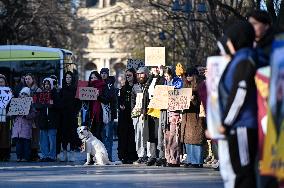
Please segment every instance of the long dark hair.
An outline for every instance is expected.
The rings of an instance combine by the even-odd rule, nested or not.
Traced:
[[[98,71],[92,71],[89,76],[88,83],[89,87],[91,83],[91,75],[94,74],[97,78],[98,80],[102,80],[102,78],[100,74],[99,75]]]
[[[136,84],[137,83],[136,70],[134,68],[130,68],[126,70],[125,73],[128,71],[132,73],[133,75],[133,84]],[[129,84],[127,80],[127,77],[126,80],[126,84]]]
[[[65,87],[67,86],[66,80],[66,76],[69,75],[71,76],[71,86],[75,86],[75,79],[74,75],[71,71],[67,71],[66,73],[65,71],[62,82],[62,86]]]

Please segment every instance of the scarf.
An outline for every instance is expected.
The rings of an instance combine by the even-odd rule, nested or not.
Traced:
[[[91,101],[90,104],[90,111],[91,119],[92,121],[101,122],[102,120],[101,113],[102,111],[101,107],[101,103],[97,100],[93,101]],[[98,89],[99,93],[99,95],[101,95],[104,87],[105,85],[104,81],[102,80],[96,80],[92,81],[89,85],[90,87],[94,87],[94,88]]]

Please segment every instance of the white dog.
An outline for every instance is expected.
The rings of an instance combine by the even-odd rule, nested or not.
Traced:
[[[84,145],[85,148],[83,149],[86,151],[87,155],[87,163],[86,161],[85,165],[90,165],[91,163],[91,155],[95,157],[93,159],[95,163],[95,164],[100,165],[121,164],[121,162],[120,161],[112,162],[109,161],[108,154],[106,149],[103,143],[94,136],[93,135],[88,129],[86,126],[82,126],[77,128],[77,132]]]

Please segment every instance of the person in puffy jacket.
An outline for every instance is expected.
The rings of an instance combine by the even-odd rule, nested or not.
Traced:
[[[35,122],[33,121],[36,116],[35,110],[31,107],[29,114],[24,116],[23,115],[19,115],[15,117],[13,126],[12,131],[12,137],[16,143],[17,162],[20,162],[29,161],[31,156],[31,149],[32,129],[32,124]],[[30,90],[28,87],[24,87],[19,93],[19,97],[23,98],[24,97],[30,97]]]

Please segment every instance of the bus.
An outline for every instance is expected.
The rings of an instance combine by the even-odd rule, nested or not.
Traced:
[[[60,87],[62,84],[63,72],[69,70],[76,73],[77,66],[73,61],[74,57],[72,52],[68,50],[56,48],[42,47],[38,46],[18,45],[0,45],[0,74],[6,75],[8,83],[11,87],[15,86],[20,79],[22,75],[27,73],[31,73],[35,75],[39,84],[46,77],[53,75],[57,76]]]

